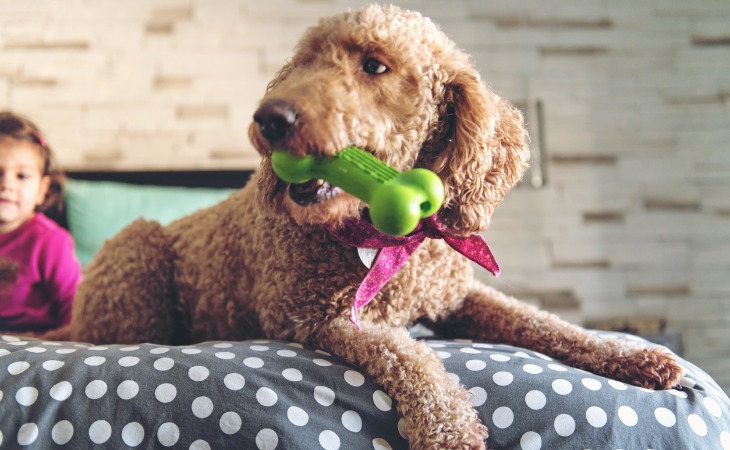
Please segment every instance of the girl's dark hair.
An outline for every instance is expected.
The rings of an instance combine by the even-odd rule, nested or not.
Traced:
[[[41,211],[55,210],[59,211],[63,209],[62,194],[62,189],[65,179],[63,172],[55,166],[53,159],[52,152],[41,131],[34,123],[25,117],[9,111],[0,111],[0,138],[6,137],[19,141],[29,142],[33,144],[38,148],[42,163],[42,176],[50,176],[51,182],[45,200],[38,208]]]

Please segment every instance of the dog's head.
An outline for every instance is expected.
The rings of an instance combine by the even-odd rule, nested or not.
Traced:
[[[302,37],[292,58],[270,83],[249,130],[251,141],[263,157],[259,183],[260,198],[268,206],[287,213],[300,224],[336,223],[350,217],[359,217],[364,206],[358,199],[325,183],[291,186],[276,177],[271,167],[270,157],[273,150],[284,150],[299,156],[311,154],[329,158],[351,144],[365,149],[396,169],[403,170],[417,166],[434,170],[444,182],[446,193],[441,216],[451,233],[464,235],[485,230],[495,207],[526,170],[529,158],[528,139],[520,112],[485,86],[467,56],[433,23],[419,14],[394,7],[370,6],[360,10],[323,19]]]

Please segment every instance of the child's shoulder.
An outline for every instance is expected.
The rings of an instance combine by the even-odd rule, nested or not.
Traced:
[[[31,220],[31,227],[30,225],[31,232],[40,236],[50,237],[49,236],[57,237],[61,236],[70,237],[70,233],[55,222],[42,213],[36,213],[34,217]]]

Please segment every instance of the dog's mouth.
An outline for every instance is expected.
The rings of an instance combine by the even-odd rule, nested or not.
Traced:
[[[290,184],[288,188],[288,194],[293,202],[300,206],[308,206],[320,203],[338,196],[344,191],[340,188],[332,185],[324,180],[318,179],[314,179],[301,184]]]

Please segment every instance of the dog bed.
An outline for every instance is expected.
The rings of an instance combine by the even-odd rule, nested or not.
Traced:
[[[0,335],[0,448],[164,448],[203,449],[226,448],[267,449],[407,449],[394,402],[359,369],[325,352],[281,341],[208,342],[180,347],[147,344],[91,346],[83,343],[49,342]],[[571,368],[538,353],[510,346],[467,341],[448,341],[431,338],[425,341],[440,355],[448,372],[471,392],[473,404],[490,431],[489,448],[526,449],[583,448],[602,449],[730,449],[730,399],[705,372],[682,359],[687,372],[680,389],[653,392]]]

